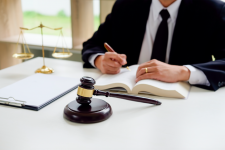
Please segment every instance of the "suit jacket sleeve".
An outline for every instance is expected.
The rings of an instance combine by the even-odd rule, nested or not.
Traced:
[[[219,22],[217,31],[216,36],[211,39],[213,39],[214,47],[213,54],[216,59],[216,61],[213,61],[205,63],[197,64],[193,64],[193,66],[203,71],[207,78],[210,83],[210,85],[209,87],[201,85],[198,85],[199,87],[207,89],[216,91],[218,89],[223,86],[225,86],[225,5],[224,5],[221,10],[221,14],[220,12],[221,17],[220,22]]]
[[[100,25],[99,28],[89,40],[83,43],[82,58],[82,59],[84,62],[84,68],[93,68],[93,67],[89,62],[88,60],[91,55],[99,53],[105,53],[106,51],[104,47],[104,44],[105,42],[110,40],[110,35],[112,30],[111,30],[113,26],[113,20],[116,20],[114,16],[116,16],[116,14],[120,12],[119,11],[121,5],[121,1],[119,1],[117,0],[114,5],[112,10],[111,14],[109,14],[106,18],[105,22]]]

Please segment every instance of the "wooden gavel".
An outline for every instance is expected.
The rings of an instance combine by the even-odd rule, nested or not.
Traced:
[[[103,100],[96,98],[92,98],[93,95],[100,96],[113,97],[139,102],[157,105],[161,105],[161,102],[147,98],[136,96],[106,92],[94,89],[95,80],[93,78],[89,77],[83,77],[80,79],[81,83],[78,87],[77,95],[78,95],[76,99],[65,106],[64,111],[64,118],[65,118],[70,121],[78,123],[95,123],[100,122],[106,120],[111,116],[113,112],[111,107],[108,103]]]
[[[157,105],[161,105],[161,102],[151,99],[143,97],[130,95],[125,94],[121,94],[106,92],[94,89],[95,80],[93,78],[84,76],[80,79],[81,83],[78,87],[78,89],[77,93],[78,97],[77,96],[76,100],[78,103],[83,105],[87,105],[91,103],[91,99],[93,95],[98,96],[114,97],[123,99],[132,101],[145,103]]]

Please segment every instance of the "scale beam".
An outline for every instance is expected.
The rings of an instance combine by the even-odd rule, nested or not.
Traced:
[[[55,58],[67,58],[71,56],[72,56],[72,54],[69,50],[65,41],[62,31],[62,27],[57,28],[53,28],[45,26],[41,23],[39,26],[35,27],[29,29],[29,28],[20,27],[21,30],[17,44],[17,48],[18,46],[18,44],[21,36],[22,39],[23,53],[16,53],[16,51],[13,55],[14,58],[21,59],[29,59],[34,57],[34,54],[30,52],[30,50],[27,44],[26,43],[25,38],[23,32],[23,30],[33,30],[39,28],[41,28],[42,46],[43,65],[43,66],[37,70],[36,70],[35,74],[36,73],[50,74],[54,72],[54,70],[50,68],[45,66],[45,53],[44,49],[43,32],[43,28],[47,28],[53,30],[60,30],[59,38],[61,35],[62,39],[62,52],[56,52],[57,46],[59,39],[58,37],[58,39],[52,55]],[[64,48],[64,44],[67,51],[65,53]],[[27,52],[25,47],[25,46],[27,47]]]

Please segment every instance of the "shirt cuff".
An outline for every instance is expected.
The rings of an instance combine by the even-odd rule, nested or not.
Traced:
[[[189,81],[189,83],[194,85],[197,84],[201,85],[210,86],[210,84],[206,76],[203,71],[200,70],[190,65],[183,65],[186,67],[190,70],[190,77],[188,81]]]
[[[96,54],[92,54],[88,59],[89,63],[94,67],[96,68],[96,67],[94,62],[97,57],[97,56],[102,55],[104,55],[104,53],[98,53]]]

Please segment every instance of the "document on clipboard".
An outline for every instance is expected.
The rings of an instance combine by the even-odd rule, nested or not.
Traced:
[[[35,74],[33,75],[28,77],[12,84],[0,89],[0,104],[11,106],[19,107],[21,108],[35,110],[39,110],[44,107],[58,99],[77,88],[79,83],[80,83],[79,79],[75,78],[59,77],[60,76],[41,74]]]

